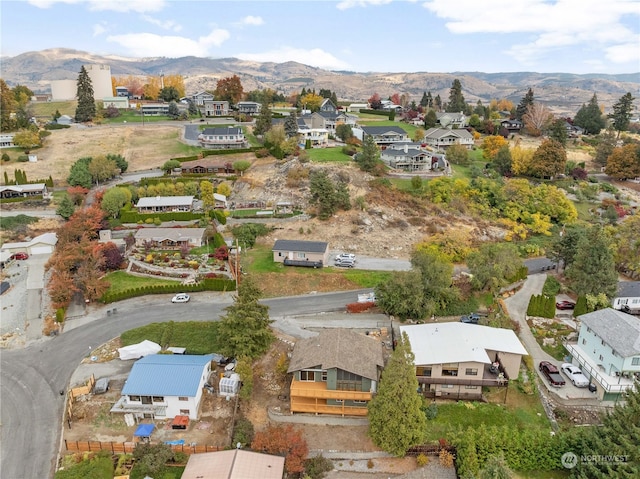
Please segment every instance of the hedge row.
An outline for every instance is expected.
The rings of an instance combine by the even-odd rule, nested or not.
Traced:
[[[554,318],[556,310],[555,299],[553,296],[539,295],[533,295],[530,300],[527,310],[527,315],[530,316],[548,318]]]
[[[123,209],[120,213],[120,218],[122,223],[137,223],[140,221],[144,222],[149,219],[155,220],[157,217],[161,222],[174,221],[193,221],[201,219],[204,215],[202,213],[182,212],[159,213],[143,214],[133,211],[126,211]]]
[[[367,311],[374,307],[375,307],[376,303],[371,301],[369,302],[362,302],[350,303],[346,305],[347,312],[352,313],[359,313]]]
[[[209,156],[228,155],[242,153],[248,153],[253,152],[263,147],[248,147],[250,148],[232,149],[222,149],[202,150],[202,156],[205,157]]]
[[[42,200],[44,196],[40,195],[37,195],[33,196],[13,198],[0,199],[0,203],[6,203],[23,202],[31,200]]]
[[[169,160],[174,160],[179,162],[183,162],[194,161],[200,159],[198,155],[193,155],[195,156],[181,157],[172,158]]]
[[[514,283],[518,281],[526,279],[528,275],[528,270],[527,266],[522,265],[518,270],[513,277],[508,279],[509,283]]]
[[[170,285],[157,285],[140,287],[112,293],[107,292],[101,297],[100,301],[106,304],[136,297],[152,294],[165,294],[185,292],[218,291],[235,291],[235,280],[215,278],[207,278],[197,283],[185,285],[178,282]]]
[[[383,110],[364,109],[360,109],[360,113],[370,114],[388,117],[389,115],[389,111]]]

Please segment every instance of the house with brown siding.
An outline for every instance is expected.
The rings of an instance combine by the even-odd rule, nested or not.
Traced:
[[[528,353],[516,335],[512,330],[458,322],[441,323],[400,326],[401,335],[407,334],[413,354],[417,379],[424,396],[457,399],[482,399],[482,387],[507,387],[509,379],[518,378],[521,358]]]
[[[205,228],[141,228],[136,231],[134,238],[137,247],[142,247],[146,244],[150,244],[152,248],[163,249],[179,249],[185,246],[191,248],[201,247],[205,242]]]
[[[227,175],[232,175],[236,173],[231,162],[221,160],[223,159],[212,157],[207,157],[200,159],[186,162],[182,162],[180,166],[182,174],[204,174]]]
[[[367,405],[376,392],[384,362],[382,344],[379,340],[347,329],[325,329],[317,336],[298,341],[294,347],[288,371],[293,377],[290,387],[290,412],[340,415],[363,416],[367,415]]]

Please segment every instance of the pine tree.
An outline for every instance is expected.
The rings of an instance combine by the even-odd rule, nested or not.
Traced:
[[[423,95],[420,101],[420,104],[423,108],[428,106],[428,98],[426,92],[423,92]]]
[[[628,129],[632,113],[634,97],[628,92],[619,99],[613,106],[613,113],[609,114],[608,117],[613,120],[613,125],[615,130],[618,131],[618,137],[620,136],[620,132],[625,131]]]
[[[361,170],[371,172],[374,168],[378,162],[380,158],[380,152],[372,136],[366,135],[363,143],[362,152],[356,156],[356,160]]]
[[[77,98],[78,102],[75,114],[75,122],[90,122],[96,115],[96,106],[94,96],[94,92],[91,80],[84,66],[82,66],[77,81]]]
[[[253,131],[254,135],[258,136],[263,135],[271,128],[272,124],[272,118],[273,114],[267,103],[263,103],[259,113],[256,119],[255,125]]]
[[[55,212],[67,221],[73,214],[75,210],[75,206],[72,200],[69,195],[64,195],[57,208]]]
[[[534,95],[533,91],[530,87],[527,93],[521,100],[516,109],[516,113],[515,115],[516,119],[522,121],[523,117],[527,112],[530,105],[533,105],[534,101]]]
[[[415,372],[414,357],[406,332],[397,345],[383,371],[378,391],[368,405],[369,429],[369,434],[375,444],[386,451],[397,456],[403,456],[410,447],[419,444],[423,441],[426,428],[426,417],[421,408],[423,401],[418,392],[418,383]]]
[[[286,119],[284,125],[285,133],[287,138],[292,138],[297,136],[298,126],[298,121],[297,117],[296,112],[292,110],[290,114]]]
[[[588,105],[583,105],[577,113],[574,119],[574,124],[583,128],[586,134],[592,134],[597,135],[606,125],[605,119],[598,104],[597,96],[595,92]]]
[[[449,95],[449,99],[446,110],[448,112],[463,112],[467,109],[467,105],[463,96],[461,82],[457,79],[455,79],[452,84]]]

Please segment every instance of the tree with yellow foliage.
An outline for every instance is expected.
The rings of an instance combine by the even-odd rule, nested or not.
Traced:
[[[532,170],[533,157],[536,150],[524,148],[518,145],[517,145],[511,149],[511,158],[512,162],[511,166],[512,172],[516,175],[530,175]]]
[[[481,146],[483,153],[483,158],[487,160],[493,160],[499,151],[503,146],[508,145],[508,141],[502,136],[498,135],[486,136]]]
[[[314,93],[308,93],[300,98],[299,103],[304,109],[309,110],[313,112],[319,111],[321,105],[324,100],[324,98]]]

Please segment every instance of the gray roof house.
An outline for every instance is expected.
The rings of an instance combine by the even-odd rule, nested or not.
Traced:
[[[204,244],[205,228],[142,228],[137,230],[134,237],[136,246],[141,247],[150,242],[152,248],[169,249],[176,249],[185,246],[190,248],[199,247]]]
[[[321,267],[328,264],[329,260],[329,245],[327,242],[315,241],[289,240],[276,240],[272,249],[274,262],[282,263],[286,265],[297,266]]]
[[[140,198],[135,206],[137,208],[139,213],[173,212],[188,212],[193,210],[194,202],[194,196],[156,196],[154,197],[146,197]]]
[[[372,137],[376,144],[383,149],[391,144],[399,142],[406,142],[410,140],[405,130],[398,126],[363,126],[361,128],[364,134]]]
[[[391,168],[397,169],[409,172],[416,172],[429,171],[442,168],[446,168],[448,164],[444,155],[425,150],[418,147],[411,147],[406,142],[400,149],[397,144],[384,149],[381,153],[380,159]]]
[[[442,112],[440,113],[436,113],[437,123],[443,128],[455,129],[458,128],[463,128],[467,126],[467,119],[466,115],[462,112]]]
[[[325,329],[317,336],[296,342],[289,366],[288,372],[294,374],[290,389],[291,412],[316,413],[363,416],[367,414],[367,404],[377,390],[377,386],[384,363],[382,345],[379,340],[347,329]]]
[[[436,148],[444,148],[456,144],[460,144],[470,149],[474,144],[473,135],[465,129],[432,128],[430,128],[425,134],[425,143],[430,146]]]
[[[579,365],[586,376],[590,378],[591,383],[596,385],[599,399],[604,400],[617,400],[628,388],[633,387],[634,379],[640,380],[640,318],[625,313],[611,308],[607,308],[578,316],[579,332],[577,343],[565,343],[566,348],[572,358],[572,362]]]
[[[227,127],[217,127],[204,129],[198,137],[198,139],[202,147],[220,149],[233,149],[246,147],[247,141],[242,128],[229,126]]]
[[[617,310],[621,310],[625,305],[632,310],[636,310],[640,309],[640,281],[622,281],[618,283],[618,290],[617,295],[612,302],[612,307]]]

